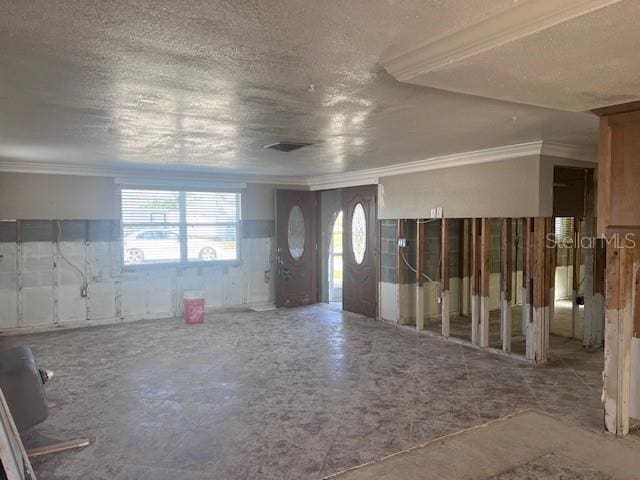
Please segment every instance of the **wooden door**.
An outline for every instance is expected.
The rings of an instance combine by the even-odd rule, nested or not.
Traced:
[[[376,199],[377,193],[377,186],[367,186],[344,188],[342,197],[344,225],[343,232],[343,309],[370,317],[376,317],[377,311],[377,261],[378,256]]]
[[[289,190],[276,190],[276,307],[291,307],[312,304],[317,302],[317,281],[316,192]]]

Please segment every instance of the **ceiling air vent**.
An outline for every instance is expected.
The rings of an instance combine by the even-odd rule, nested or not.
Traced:
[[[311,145],[310,143],[292,142],[278,142],[271,144],[263,146],[266,148],[284,152],[289,152]]]

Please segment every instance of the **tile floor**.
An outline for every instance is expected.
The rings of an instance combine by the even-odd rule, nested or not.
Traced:
[[[318,305],[304,308],[263,312],[235,311],[209,315],[204,326],[187,326],[178,320],[157,320],[23,336],[0,338],[0,349],[20,344],[30,345],[41,366],[54,370],[57,376],[47,385],[48,397],[57,404],[46,421],[25,434],[26,447],[89,435],[94,444],[83,450],[38,458],[33,464],[40,477],[51,480],[73,478],[110,479],[314,479],[531,406],[555,414],[592,429],[600,429],[602,418],[600,395],[602,353],[585,353],[576,341],[552,337],[553,360],[545,367],[537,367]]]

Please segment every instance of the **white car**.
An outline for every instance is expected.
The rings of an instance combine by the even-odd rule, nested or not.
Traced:
[[[164,229],[147,229],[143,230],[137,230],[126,234],[124,238],[124,265],[150,263],[173,262],[180,260],[180,237],[175,231]],[[188,240],[189,260],[210,261],[218,259],[218,252],[221,248],[217,248],[210,239],[192,238]]]

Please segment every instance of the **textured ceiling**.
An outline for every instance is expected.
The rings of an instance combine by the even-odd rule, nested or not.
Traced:
[[[449,57],[436,66],[419,71],[420,55],[416,56],[417,72],[410,79],[406,79],[409,83],[491,98],[570,111],[585,111],[607,106],[640,100],[640,34],[637,27],[640,17],[640,0],[622,0],[613,3],[609,0],[601,0],[602,7],[592,11],[586,6],[584,13],[530,34],[522,35],[527,18],[522,19],[524,25],[508,24],[501,26],[513,36],[512,40],[482,51],[474,52],[477,38],[467,38],[467,44],[458,45],[465,40],[465,31],[451,32],[438,39],[440,45],[457,47],[457,52],[466,51],[468,55],[453,59]],[[426,31],[404,40],[405,49],[431,38]],[[517,4],[520,11],[525,12],[530,8],[532,0]],[[564,3],[550,0],[559,11]],[[422,52],[423,58],[430,52],[427,45]],[[493,21],[491,27],[500,27],[499,22]],[[397,55],[400,50],[396,49],[389,56]]]
[[[566,113],[398,83],[379,66],[380,55],[407,32],[426,29],[435,36],[448,34],[507,7],[513,0],[453,0],[235,1],[189,1],[5,0],[0,3],[0,159],[85,165],[151,165],[201,167],[221,172],[285,175],[313,175],[357,170],[422,159],[433,156],[543,139],[579,145],[597,144],[596,118],[586,113]],[[289,140],[316,144],[289,154],[263,149],[263,145]]]

